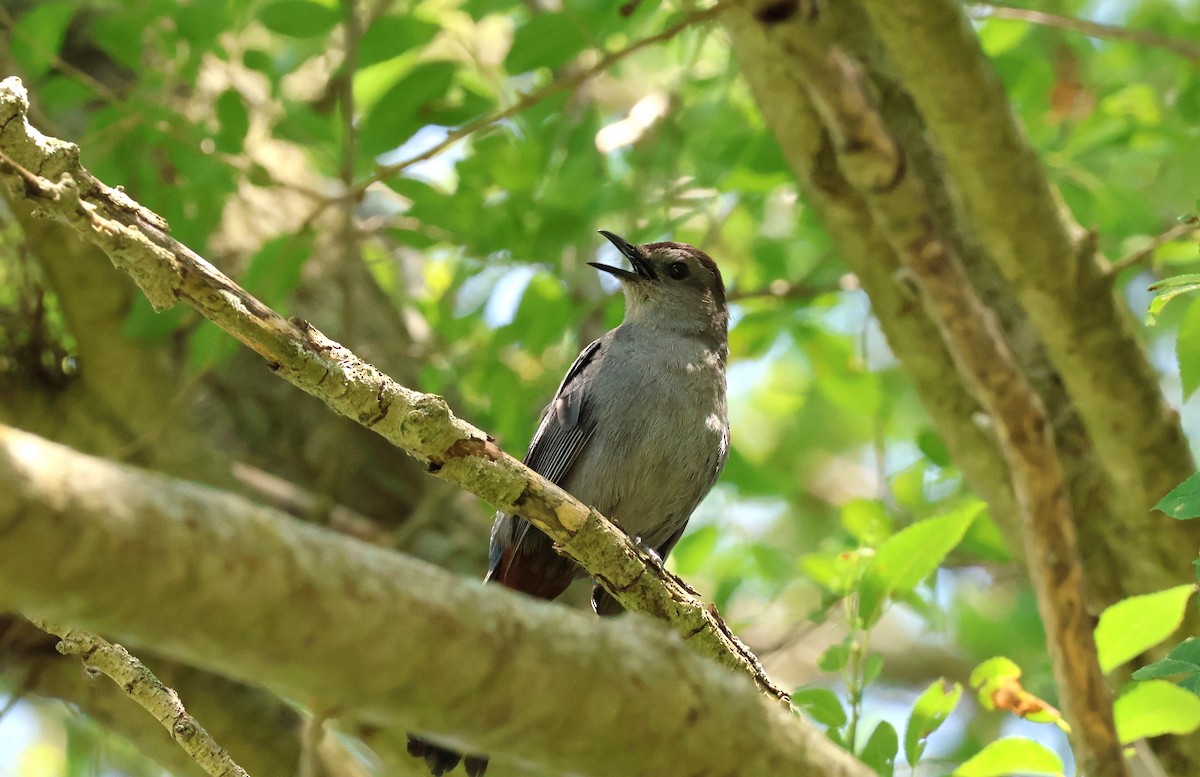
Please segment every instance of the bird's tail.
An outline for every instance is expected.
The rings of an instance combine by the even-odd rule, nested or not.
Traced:
[[[522,553],[515,544],[495,554],[485,580],[542,599],[551,600],[560,595],[581,572],[573,562],[555,553],[549,540],[542,535],[543,542],[526,542]],[[483,777],[488,765],[488,758],[481,756],[467,756],[439,746],[412,735],[408,736],[408,752],[411,756],[423,759],[434,777],[440,777],[454,769],[461,760],[469,777]]]
[[[598,584],[595,584],[593,589],[592,598],[592,605],[595,612],[602,617],[609,617],[621,614],[626,611],[622,605]]]
[[[410,756],[423,759],[434,777],[440,777],[455,768],[461,760],[464,760],[464,767],[469,777],[483,777],[487,769],[488,758],[480,756],[469,756],[465,757],[461,754],[434,744],[409,734],[408,739],[407,750]]]

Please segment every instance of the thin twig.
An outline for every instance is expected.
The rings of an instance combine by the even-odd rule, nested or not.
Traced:
[[[377,166],[374,177],[356,187],[359,191],[363,190],[371,183],[384,181],[397,175],[413,165],[432,158],[474,133],[517,114],[561,91],[574,89],[605,71],[618,62],[643,48],[669,40],[688,28],[713,19],[726,10],[738,4],[744,0],[725,0],[708,8],[693,12],[677,23],[655,34],[642,39],[621,50],[607,53],[591,67],[554,80],[542,87],[526,94],[506,109],[475,119],[450,132],[441,142],[414,156],[394,164]]]
[[[17,31],[16,21],[3,6],[0,6],[0,24],[9,31],[10,35],[15,32],[21,32],[22,41],[35,49],[38,53],[51,57],[52,66],[64,74],[72,77],[93,91],[100,98],[109,105],[120,105],[123,99],[106,84],[62,58],[57,51],[52,49],[41,39],[24,31]]]
[[[1112,262],[1108,270],[1109,276],[1115,276],[1126,269],[1140,263],[1150,257],[1161,247],[1200,229],[1200,216],[1193,213],[1180,217],[1179,222],[1153,238],[1145,245]]]
[[[978,19],[997,19],[1023,21],[1034,24],[1053,27],[1079,33],[1089,37],[1135,43],[1139,45],[1164,49],[1194,62],[1200,62],[1200,45],[1192,41],[1147,30],[1133,30],[1113,25],[1104,24],[1042,11],[993,3],[979,3],[971,6],[969,10],[972,17]]]
[[[41,629],[62,638],[56,647],[61,654],[78,656],[88,671],[104,674],[114,681],[132,699],[149,712],[167,729],[171,736],[206,772],[215,777],[249,777],[246,773],[184,707],[177,693],[165,685],[140,661],[119,644],[110,643],[97,635],[36,622]]]
[[[765,287],[745,290],[731,290],[727,296],[730,302],[754,299],[802,300],[815,298],[821,295],[854,290],[856,286],[842,283],[815,285],[803,279],[790,283],[782,279],[777,279]]]
[[[358,48],[362,32],[356,6],[356,0],[342,0],[344,49],[344,59],[337,78],[337,91],[342,127],[342,154],[340,176],[344,192],[354,192],[354,173],[358,150],[353,83],[358,64]],[[343,296],[343,332],[350,333],[354,331],[354,317],[353,288],[354,266],[360,260],[358,234],[355,220],[359,197],[347,197],[341,201],[342,215],[341,223],[342,266],[336,269]]]

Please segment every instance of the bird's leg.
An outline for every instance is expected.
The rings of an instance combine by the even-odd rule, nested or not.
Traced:
[[[665,568],[663,560],[657,550],[645,544],[640,536],[631,536],[631,541],[636,548],[643,553],[648,556],[651,564],[655,569],[661,573],[665,573]]]

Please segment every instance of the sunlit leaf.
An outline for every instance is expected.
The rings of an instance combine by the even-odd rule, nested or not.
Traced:
[[[794,705],[808,714],[816,721],[828,726],[842,726],[846,721],[846,713],[842,703],[832,691],[826,688],[816,687],[808,687],[799,689],[792,693],[791,698]]]
[[[1200,274],[1186,274],[1162,280],[1150,286],[1149,290],[1156,293],[1149,304],[1146,319],[1147,324],[1152,325],[1156,323],[1158,316],[1169,301],[1179,295],[1200,290]]]
[[[890,777],[894,774],[895,760],[898,749],[898,738],[894,727],[888,721],[881,721],[874,730],[859,754],[860,760],[882,777]]]
[[[891,537],[880,545],[863,581],[860,593],[859,613],[867,624],[878,618],[884,598],[897,591],[910,590],[936,570],[938,566],[959,542],[974,519],[983,509],[982,503],[975,502],[943,515],[913,524]]]
[[[838,643],[827,648],[817,659],[817,667],[825,672],[832,673],[841,671],[847,663],[850,655],[850,645],[843,643]]]
[[[958,683],[949,684],[943,679],[937,679],[915,701],[906,726],[904,749],[906,760],[910,765],[914,765],[920,760],[926,745],[926,741],[945,721],[957,705],[963,693],[963,687]]]
[[[1188,734],[1200,728],[1200,697],[1169,682],[1161,680],[1150,680],[1136,683],[1117,699],[1114,705],[1114,717],[1120,742],[1127,744],[1143,738],[1169,734]]]
[[[1160,500],[1154,508],[1174,518],[1182,520],[1200,517],[1200,472],[1189,477]]]
[[[977,689],[977,700],[984,708],[1004,711],[1034,722],[1054,724],[1069,734],[1070,728],[1059,710],[1024,688],[1020,680],[1023,672],[1016,663],[1006,657],[1000,656],[985,660],[973,670],[969,680],[970,687]]]
[[[1200,299],[1192,301],[1179,326],[1176,341],[1176,353],[1178,360],[1185,402],[1200,386]]]
[[[1006,738],[989,743],[981,751],[953,771],[953,777],[1010,777],[1017,774],[1026,775],[1048,775],[1058,777],[1064,774],[1064,767],[1060,757],[1044,745],[1032,740],[1023,738]]]
[[[1169,637],[1182,623],[1187,605],[1197,585],[1189,584],[1150,594],[1129,597],[1110,606],[1102,612],[1095,630],[1095,638],[1101,669],[1106,673]]]

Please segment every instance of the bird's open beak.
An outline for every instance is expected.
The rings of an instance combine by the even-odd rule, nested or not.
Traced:
[[[590,265],[598,269],[611,274],[624,281],[640,282],[647,280],[655,280],[656,276],[651,265],[641,253],[638,248],[619,236],[604,230],[599,230],[600,234],[607,238],[631,263],[633,267],[633,272],[621,268],[589,261]]]

